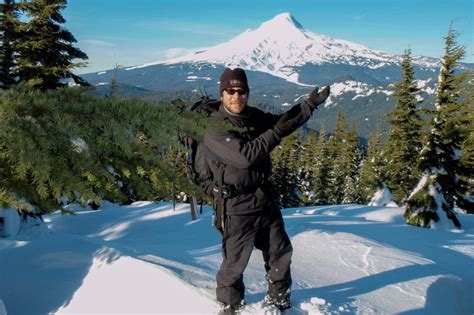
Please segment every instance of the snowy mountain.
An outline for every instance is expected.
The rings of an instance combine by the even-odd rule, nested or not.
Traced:
[[[260,27],[254,30],[248,29],[231,40],[205,50],[200,50],[185,56],[172,59],[163,63],[167,64],[188,63],[200,63],[223,64],[230,67],[241,67],[246,69],[268,73],[294,83],[300,83],[297,68],[309,64],[345,64],[355,66],[366,67],[373,69],[384,67],[393,64],[399,64],[401,60],[400,56],[368,48],[362,45],[339,39],[335,39],[322,35],[316,34],[303,27],[290,13],[282,13],[270,20],[262,23]],[[429,68],[436,68],[438,63],[436,59],[424,57],[417,57],[415,63],[421,66]],[[152,64],[148,64],[138,67],[144,67]]]
[[[278,112],[299,101],[309,93],[314,85],[332,85],[332,94],[327,102],[309,122],[309,126],[318,129],[323,124],[328,131],[333,128],[338,112],[343,112],[348,120],[355,123],[361,136],[367,136],[375,128],[383,129],[387,127],[383,117],[394,106],[394,100],[391,96],[391,85],[401,79],[401,56],[369,48],[359,44],[314,33],[303,26],[290,13],[281,13],[254,30],[249,29],[227,42],[177,58],[120,69],[117,73],[117,80],[122,85],[119,89],[123,96],[143,97],[168,105],[171,99],[180,98],[195,101],[200,97],[196,91],[196,86],[203,86],[213,98],[219,95],[219,77],[226,66],[233,67],[239,66],[246,69],[251,91],[250,103]],[[415,77],[419,82],[425,107],[430,107],[438,70],[438,59],[420,56],[413,58]],[[84,79],[97,86],[97,95],[106,95],[114,70],[109,70],[83,75]],[[474,64],[463,64],[469,68],[474,69]]]
[[[192,90],[198,85],[202,85],[214,92],[218,89],[219,77],[224,67],[241,67],[254,74],[263,74],[250,81],[251,85],[270,85],[275,84],[293,89],[300,87],[329,84],[346,79],[373,85],[387,85],[395,82],[401,78],[400,66],[401,56],[374,49],[342,39],[334,39],[324,35],[314,33],[303,26],[289,13],[282,13],[263,23],[256,30],[248,29],[229,41],[206,49],[199,50],[187,55],[172,59],[123,68],[117,75],[120,83],[152,91],[173,91],[181,89]],[[438,68],[439,60],[432,58],[419,56],[413,58],[415,71],[418,79],[425,80],[435,76]],[[85,79],[94,84],[104,84],[110,81],[113,71],[109,70],[84,75]],[[260,94],[254,94],[255,88],[251,93],[259,98]],[[264,94],[270,94],[266,90]]]

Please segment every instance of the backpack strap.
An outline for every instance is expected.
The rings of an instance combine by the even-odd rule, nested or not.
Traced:
[[[215,184],[213,188],[214,198],[215,203],[214,210],[214,218],[213,222],[215,227],[219,230],[222,235],[224,231],[225,204],[226,200],[227,199],[224,194],[223,187],[223,183],[225,164],[220,162],[218,165],[218,172],[214,180]]]

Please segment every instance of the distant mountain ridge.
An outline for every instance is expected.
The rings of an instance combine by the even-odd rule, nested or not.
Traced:
[[[242,67],[247,71],[251,92],[250,101],[266,108],[272,107],[276,111],[281,111],[307,95],[314,85],[332,85],[332,93],[325,106],[309,121],[308,125],[317,129],[324,124],[326,130],[331,130],[338,112],[343,112],[348,120],[357,123],[359,134],[366,136],[375,128],[385,129],[384,115],[393,107],[394,101],[391,95],[391,85],[401,79],[401,56],[368,48],[362,45],[313,33],[300,24],[290,13],[281,13],[254,30],[249,29],[227,42],[183,56],[167,60],[119,69],[117,77],[125,96],[143,97],[167,101],[175,95],[185,95],[194,100],[198,98],[196,86],[203,86],[213,97],[218,97],[219,77],[225,67]],[[425,101],[424,105],[429,107],[434,93],[439,67],[439,59],[420,56],[413,56],[413,63],[416,77],[422,90],[422,97]],[[83,75],[84,79],[98,86],[99,94],[105,94],[114,71],[112,69]],[[474,69],[474,64],[464,64],[466,68]]]

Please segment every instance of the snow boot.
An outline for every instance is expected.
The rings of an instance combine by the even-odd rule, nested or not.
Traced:
[[[264,303],[268,305],[273,305],[277,307],[280,311],[283,311],[288,309],[292,307],[292,305],[290,299],[290,295],[287,295],[279,299],[271,297],[270,295],[266,295],[264,299]]]
[[[241,302],[235,305],[230,305],[222,303],[219,304],[221,304],[221,308],[219,312],[218,311],[218,315],[236,315],[240,314],[242,310],[243,310],[245,305],[244,301],[241,301]]]

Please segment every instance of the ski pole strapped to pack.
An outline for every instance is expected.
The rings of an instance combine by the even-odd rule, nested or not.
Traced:
[[[214,112],[218,110],[220,105],[221,105],[221,101],[216,99],[211,99],[205,90],[204,87],[200,86],[198,87],[198,91],[200,94],[200,100],[195,103],[191,106],[190,110],[194,112],[206,114],[208,116],[209,116]]]

